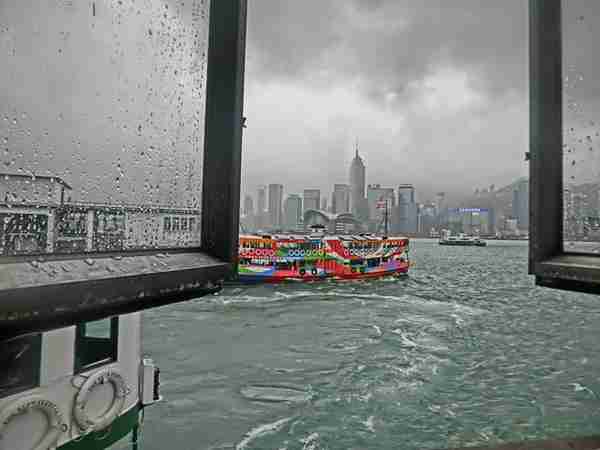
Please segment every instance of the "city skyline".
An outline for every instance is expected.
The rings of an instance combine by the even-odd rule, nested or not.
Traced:
[[[519,178],[508,185],[498,188],[493,184],[485,188],[471,187],[472,194],[459,201],[449,201],[444,190],[426,199],[418,199],[416,186],[409,183],[398,183],[395,187],[384,186],[368,177],[366,161],[360,156],[359,150],[355,147],[355,156],[348,167],[348,183],[334,183],[327,191],[311,188],[303,188],[302,194],[291,192],[282,184],[269,183],[267,196],[267,186],[261,184],[256,193],[261,205],[253,215],[249,206],[254,203],[251,195],[244,196],[244,208],[241,212],[241,223],[245,230],[301,232],[306,231],[313,225],[323,225],[331,232],[342,233],[367,231],[377,233],[426,236],[441,233],[445,230],[456,233],[468,233],[519,237],[528,233],[529,186],[527,178]],[[586,195],[578,193],[566,199],[566,205],[572,209],[566,220],[571,229],[585,234],[594,220],[583,213],[584,209],[589,208]]]

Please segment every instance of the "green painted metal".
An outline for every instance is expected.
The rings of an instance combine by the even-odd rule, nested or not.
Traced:
[[[69,442],[58,448],[58,450],[104,450],[120,440],[139,427],[139,417],[140,407],[137,405],[116,419],[108,429],[91,433],[78,440]]]

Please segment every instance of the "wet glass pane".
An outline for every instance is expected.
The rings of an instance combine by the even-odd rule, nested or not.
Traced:
[[[0,3],[0,208],[0,255],[104,251],[199,246],[204,120],[205,83],[209,0],[99,0],[93,1],[41,0],[4,1]]]
[[[600,65],[594,45],[600,37],[598,26],[600,22],[600,3],[593,0],[562,0],[563,13],[563,140],[564,174],[563,199],[564,211],[564,246],[566,252],[600,253],[600,87],[597,82],[600,75]]]

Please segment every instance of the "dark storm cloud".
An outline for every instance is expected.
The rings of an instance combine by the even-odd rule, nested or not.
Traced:
[[[493,1],[467,0],[455,1],[429,0],[420,2],[396,0],[357,0],[353,1],[321,0],[311,0],[300,2],[255,1],[251,3],[250,13],[249,54],[254,56],[259,64],[257,76],[267,78],[310,79],[311,75],[325,69],[334,72],[336,78],[360,77],[365,93],[380,101],[389,93],[396,93],[400,99],[409,94],[406,87],[411,81],[419,80],[439,66],[459,66],[467,70],[481,73],[485,89],[498,96],[509,90],[524,91],[526,86],[526,39],[527,3],[521,0]]]

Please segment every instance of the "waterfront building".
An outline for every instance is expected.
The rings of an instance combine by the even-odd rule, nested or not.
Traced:
[[[269,184],[268,189],[269,197],[268,195],[269,208],[268,212],[269,222],[270,227],[274,229],[279,229],[282,227],[283,215],[282,209],[283,197],[283,184]]]
[[[326,196],[323,196],[321,200],[321,210],[326,211],[328,210],[328,200]]]
[[[350,212],[350,193],[351,195],[350,185],[346,184],[334,184],[334,187],[332,197],[332,212],[335,214]]]
[[[334,234],[357,234],[365,231],[363,223],[351,213],[345,213],[337,214],[311,209],[304,212],[304,228],[306,232],[310,231],[311,227],[315,225],[323,225],[328,232]]]
[[[454,208],[448,209],[448,228],[453,233],[463,233],[471,235],[484,235],[493,234],[495,230],[494,227],[495,221],[494,210],[490,208],[468,207],[464,208]]]
[[[321,197],[320,190],[318,189],[304,189],[303,195],[304,199],[304,213],[308,210],[319,210],[321,205],[320,201]]]
[[[437,224],[437,211],[435,203],[430,202],[428,203],[420,204],[418,207],[417,229],[420,234],[430,235],[432,231],[436,228]]]
[[[301,227],[303,215],[302,198],[299,194],[290,194],[286,199],[284,203],[284,228],[288,231],[298,231]]]

